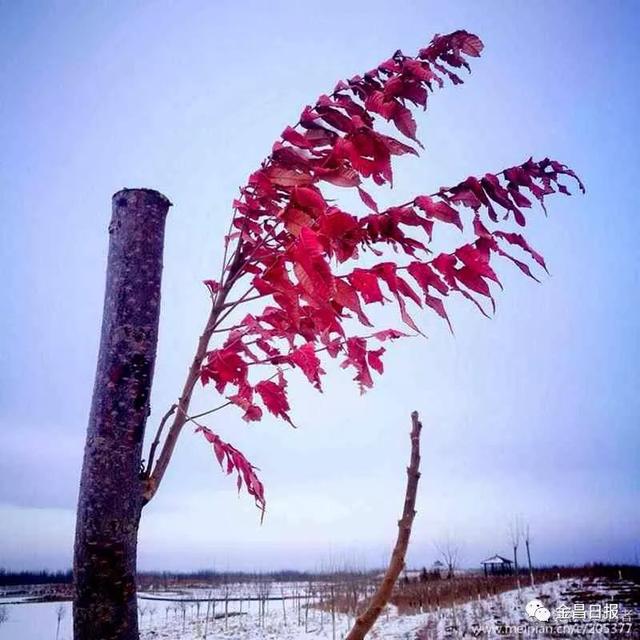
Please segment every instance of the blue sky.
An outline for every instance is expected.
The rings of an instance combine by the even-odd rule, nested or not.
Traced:
[[[449,535],[461,544],[463,563],[474,567],[486,555],[508,552],[507,525],[516,513],[532,525],[534,562],[632,561],[640,551],[638,432],[640,405],[638,150],[638,10],[634,2],[353,2],[0,2],[0,135],[4,152],[0,166],[0,200],[4,218],[0,259],[4,302],[0,323],[0,566],[58,568],[70,565],[78,478],[98,344],[111,194],[124,186],[158,188],[175,203],[168,220],[160,343],[150,425],[154,425],[178,393],[208,307],[202,280],[217,275],[232,198],[284,127],[337,80],[370,68],[399,48],[412,53],[436,34],[463,28],[480,34],[487,48],[465,84],[438,92],[418,121],[425,153],[399,164],[394,192],[381,197],[395,203],[478,174],[547,155],[571,165],[586,182],[587,196],[551,200],[549,217],[532,215],[527,237],[545,255],[552,274],[539,285],[501,264],[503,285],[495,318],[488,321],[462,302],[452,306],[455,337],[433,316],[420,318],[430,340],[395,343],[386,356],[386,375],[362,398],[348,376],[335,373],[321,396],[303,383],[291,385],[297,432],[272,419],[248,427],[236,412],[222,413],[210,425],[260,466],[267,489],[268,513],[263,526],[249,498],[235,494],[233,482],[221,475],[206,443],[185,431],[160,493],[142,517],[140,560],[141,568],[231,568],[316,567],[334,563],[382,564],[391,543],[402,499],[410,410],[419,409],[425,425],[422,482],[409,564],[421,565],[435,559],[434,542]],[[194,405],[205,409],[218,403],[206,389]]]

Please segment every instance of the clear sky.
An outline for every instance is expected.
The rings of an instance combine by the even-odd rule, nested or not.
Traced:
[[[343,78],[370,68],[399,48],[412,53],[433,35],[463,28],[480,34],[487,48],[465,84],[438,92],[418,121],[426,152],[399,165],[391,203],[534,157],[551,156],[573,166],[587,184],[587,196],[550,200],[550,217],[532,215],[527,237],[545,254],[552,274],[539,285],[505,265],[500,266],[505,288],[492,321],[461,302],[452,306],[455,337],[432,315],[420,319],[430,339],[393,344],[386,357],[386,372],[371,392],[361,397],[347,374],[332,375],[322,396],[304,383],[292,385],[293,413],[301,427],[295,431],[272,418],[248,427],[233,410],[217,414],[211,427],[244,451],[262,470],[269,508],[263,526],[251,500],[222,475],[205,441],[186,430],[160,492],[142,518],[140,553],[141,568],[237,568],[316,567],[334,563],[382,564],[395,535],[395,523],[401,509],[411,409],[419,409],[424,422],[422,482],[409,564],[420,565],[435,560],[434,542],[449,535],[461,544],[464,563],[472,567],[489,554],[508,554],[507,523],[517,513],[532,526],[534,562],[632,561],[640,551],[639,483],[640,357],[638,66],[640,59],[638,4],[634,2],[428,2],[422,1],[226,2],[13,2],[0,0],[0,202],[2,206],[0,356],[0,566],[60,568],[70,566],[78,480],[98,344],[111,194],[124,186],[158,188],[173,201],[167,228],[161,331],[150,426],[177,397],[209,302],[201,281],[218,273],[231,201],[286,124],[295,122],[300,109]],[[219,403],[208,388],[197,396],[196,407],[205,409]]]

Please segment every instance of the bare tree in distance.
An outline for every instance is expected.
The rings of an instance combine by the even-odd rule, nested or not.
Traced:
[[[518,591],[520,591],[521,587],[519,575],[518,556],[518,549],[520,541],[522,537],[522,528],[520,518],[516,515],[509,525],[509,539],[513,550],[514,568]]]
[[[531,539],[530,528],[530,524],[526,523],[523,534],[524,538],[527,556],[529,572],[530,582],[530,586],[533,587],[535,586],[535,582],[532,564],[531,560],[530,547]]]
[[[8,611],[6,605],[0,605],[0,625],[1,625],[7,621],[9,616]]]
[[[447,533],[446,540],[434,543],[436,548],[447,568],[447,579],[453,578],[459,565],[460,553],[460,548],[458,543],[452,538],[450,534]]]

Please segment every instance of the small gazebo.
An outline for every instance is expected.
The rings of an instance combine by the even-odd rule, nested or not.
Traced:
[[[492,557],[488,558],[481,563],[483,567],[485,577],[492,575],[507,575],[513,573],[512,565],[513,565],[512,561],[502,556],[496,554]]]

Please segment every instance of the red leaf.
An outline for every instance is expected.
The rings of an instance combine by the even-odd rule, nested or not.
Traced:
[[[489,214],[492,220],[496,220],[497,218],[483,189],[479,181],[474,177],[470,177],[454,187],[447,189],[451,195],[448,199],[452,202],[462,204],[477,211],[483,205],[487,206],[489,210]]]
[[[276,166],[272,166],[263,170],[264,175],[274,184],[280,186],[287,187],[311,184],[315,180],[311,175],[292,169],[283,168]]]
[[[429,294],[425,294],[425,303],[432,309],[442,318],[446,321],[452,334],[454,333],[453,328],[445,308],[444,303],[441,299],[436,297]]]
[[[347,166],[340,166],[333,168],[318,168],[315,170],[316,176],[323,180],[331,183],[337,186],[344,187],[357,187],[360,183],[360,178],[356,170]]]
[[[496,244],[495,251],[500,255],[508,259],[514,263],[523,273],[537,282],[541,282],[531,271],[530,267],[525,263],[517,259],[509,254],[503,250]]]
[[[303,211],[290,206],[289,206],[282,212],[282,218],[288,231],[295,236],[299,235],[300,231],[303,227],[310,227],[314,222],[314,218]]]
[[[247,374],[247,365],[241,357],[232,349],[220,349],[209,352],[203,365],[200,374],[202,384],[206,384],[212,379],[219,394],[223,392],[227,384],[241,385],[246,384]]]
[[[326,244],[331,249],[330,255],[334,252],[339,262],[343,262],[349,259],[357,256],[357,251],[358,245],[362,242],[363,234],[359,224],[358,219],[336,208],[330,208],[326,214],[321,216],[319,231],[323,238],[329,240]]]
[[[253,389],[248,385],[244,385],[239,388],[239,393],[228,397],[228,400],[241,408],[245,411],[243,418],[246,422],[262,420],[262,410],[257,406],[252,403]]]
[[[457,291],[472,302],[482,314],[488,317],[485,311],[475,298],[466,291],[458,286],[457,281],[458,271],[456,268],[457,259],[455,255],[447,254],[442,253],[438,255],[432,262],[433,266],[442,274],[449,287]],[[470,279],[464,275],[461,277]]]
[[[231,473],[234,469],[238,475],[237,486],[240,491],[243,479],[247,491],[254,499],[257,507],[261,510],[263,518],[266,505],[264,494],[264,488],[256,473],[257,468],[252,465],[241,452],[228,443],[221,440],[219,436],[206,427],[199,425],[195,432],[202,432],[204,436],[212,445],[220,466],[224,468],[223,462],[226,456],[227,462],[227,473]]]
[[[417,126],[410,110],[399,103],[396,103],[391,118],[399,131],[409,138],[419,143],[416,137]]]
[[[445,202],[441,201],[437,202],[428,196],[419,196],[414,201],[419,208],[424,211],[427,216],[444,222],[454,224],[462,231],[463,228],[459,213],[452,207]]]
[[[407,311],[405,302],[403,296],[412,298],[418,304],[420,304],[420,299],[404,280],[397,276],[396,269],[396,265],[390,262],[377,264],[374,270],[378,277],[385,281],[390,290],[395,296],[399,306],[402,320],[411,328],[418,333],[423,334],[413,320]]]
[[[217,440],[212,442],[215,454],[218,461],[222,468],[223,464],[225,454],[225,450],[220,441]],[[207,439],[211,441],[209,437]]]
[[[380,349],[368,351],[367,356],[368,365],[380,374],[384,373],[384,368],[381,359],[382,354],[386,351],[383,346],[379,348]]]
[[[373,334],[373,338],[374,337],[380,341],[393,340],[403,337],[408,337],[408,334],[398,331],[394,329],[388,329],[386,330],[380,331]]]
[[[375,302],[383,302],[384,298],[380,289],[377,275],[370,270],[366,270],[361,268],[355,268],[347,277],[352,286],[361,294],[365,303],[369,304]]]
[[[251,421],[260,421],[262,418],[262,410],[256,405],[250,405],[243,416],[243,419],[248,422]]]
[[[291,192],[291,203],[302,209],[313,211],[319,213],[324,211],[328,205],[321,193],[316,187],[308,186],[302,186],[298,187],[294,187]]]
[[[479,57],[484,47],[484,45],[480,38],[474,34],[466,33],[468,32],[460,31],[460,49],[466,54],[470,56]]]
[[[294,426],[287,412],[290,410],[285,390],[283,383],[277,384],[270,380],[260,381],[255,387],[255,390],[260,396],[265,406],[271,413],[277,417],[281,417]]]
[[[367,388],[371,388],[373,384],[367,361],[366,339],[358,337],[353,337],[346,340],[347,353],[347,357],[341,365],[342,369],[352,365],[356,370],[356,375],[354,379],[358,384],[362,394]]]
[[[309,299],[322,304],[326,304],[331,296],[333,288],[333,278],[329,265],[323,256],[324,250],[316,233],[310,229],[305,227],[300,230],[300,234],[290,251],[294,264],[294,271],[303,290]]]
[[[482,178],[481,183],[485,191],[490,198],[504,208],[513,212],[516,222],[521,226],[525,226],[526,222],[524,216],[520,210],[511,200],[509,191],[501,186],[497,176],[491,174],[487,174]]]
[[[209,279],[202,282],[206,285],[212,295],[214,295],[218,292],[220,288],[220,284],[217,281]]]
[[[422,262],[413,262],[408,265],[407,271],[416,281],[424,292],[424,293],[428,293],[428,287],[432,287],[438,290],[441,294],[446,295],[448,292],[448,287],[434,271],[430,265]]]
[[[456,279],[457,279],[470,289],[476,292],[491,298],[490,290],[488,285],[478,273],[469,267],[464,266],[456,270],[455,275]]]
[[[347,116],[335,109],[317,104],[316,110],[327,124],[343,132],[349,132],[353,130],[354,126],[352,120]]]
[[[378,208],[377,204],[373,198],[362,188],[358,187],[358,192],[364,204],[377,213],[378,212]]]
[[[424,292],[424,299],[425,303],[447,322],[452,333],[453,333],[453,328],[446,312],[443,301],[439,298],[429,294],[429,286],[437,289],[441,294],[446,295],[449,289],[448,287],[435,272],[429,264],[418,262],[412,262],[408,267],[408,272],[416,281]]]
[[[346,308],[354,312],[362,324],[369,327],[373,326],[361,308],[360,300],[356,291],[354,288],[342,279],[335,279],[335,292],[333,300],[340,307]]]
[[[288,126],[281,135],[282,138],[288,142],[298,147],[308,149],[313,147],[313,144],[302,134],[298,132],[293,128]]]
[[[480,276],[488,278],[500,285],[499,279],[489,264],[489,251],[482,251],[473,245],[464,245],[455,251],[456,257],[472,271]]]
[[[289,359],[291,363],[299,367],[307,378],[313,385],[316,388],[321,392],[321,383],[320,376],[326,372],[321,368],[319,359],[316,354],[314,345],[309,342],[299,348],[292,351],[289,355]]]
[[[514,233],[509,233],[498,231],[494,232],[495,237],[502,238],[511,244],[518,246],[531,255],[534,260],[548,272],[545,262],[543,257],[531,247],[522,235]]]
[[[418,156],[418,152],[412,147],[401,142],[392,137],[384,135],[380,135],[380,137],[383,141],[388,150],[391,155],[397,155],[412,154]]]

